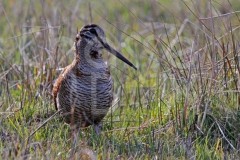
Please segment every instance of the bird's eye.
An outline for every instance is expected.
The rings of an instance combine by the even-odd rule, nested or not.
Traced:
[[[95,29],[90,29],[89,31],[94,34],[97,34]]]

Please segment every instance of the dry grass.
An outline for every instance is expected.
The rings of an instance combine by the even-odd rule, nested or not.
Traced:
[[[178,1],[158,0],[146,1],[142,0],[134,1],[123,0],[115,1],[63,1],[51,0],[31,1],[23,0],[11,1],[0,1],[0,129],[0,151],[1,159],[65,159],[69,158],[98,159],[238,159],[240,146],[240,92],[240,67],[239,63],[240,41],[240,4],[239,0],[191,1]],[[115,94],[119,101],[104,120],[102,136],[96,136],[91,127],[81,130],[75,147],[72,142],[70,129],[58,115],[30,136],[37,128],[55,112],[51,97],[51,87],[61,68],[71,63],[74,55],[73,42],[77,29],[88,23],[98,23],[106,32],[108,41],[112,44],[137,66],[138,71],[136,72],[112,56],[105,53],[105,58],[109,62],[115,86]]]

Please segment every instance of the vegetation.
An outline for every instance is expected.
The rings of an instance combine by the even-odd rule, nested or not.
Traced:
[[[65,159],[73,158],[78,159],[204,159],[238,159],[240,146],[240,59],[239,55],[240,47],[240,0],[197,0],[193,1],[155,0],[148,1],[140,0],[120,0],[116,1],[98,0],[91,1],[70,0],[66,1],[50,0],[32,1],[28,0],[10,1],[0,1],[0,119],[0,153],[1,159]],[[56,112],[51,97],[52,84],[62,68],[71,63],[74,56],[73,44],[77,30],[83,25],[90,23],[97,23],[105,30],[108,42],[125,55],[132,62],[137,66],[138,72],[134,70],[106,52],[105,57],[109,64],[114,81],[116,102],[103,122],[103,128],[100,136],[96,135],[91,127],[80,130],[77,145],[73,145],[72,135],[69,126],[65,124],[59,114],[47,121],[46,125],[37,130],[48,118]]]

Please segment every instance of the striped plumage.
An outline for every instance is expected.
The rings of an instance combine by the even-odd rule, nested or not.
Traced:
[[[119,58],[131,66],[136,69],[136,67],[125,58],[118,52],[112,48],[107,44],[104,32],[98,25],[93,24],[84,26],[76,36],[75,46],[76,50],[75,58],[72,63],[63,70],[59,77],[56,81],[53,88],[53,93],[55,105],[56,109],[61,109],[61,112],[64,116],[66,122],[72,125],[76,125],[78,127],[86,127],[93,124],[96,125],[103,119],[112,103],[113,97],[113,83],[108,66],[104,61],[101,55],[100,50],[105,49]]]

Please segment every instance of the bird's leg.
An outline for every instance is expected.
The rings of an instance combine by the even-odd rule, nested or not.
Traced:
[[[79,127],[74,126],[76,125],[72,125],[71,128],[71,133],[72,145],[71,149],[72,147],[71,155],[74,155],[75,151],[76,150],[78,141],[79,133],[80,130]]]
[[[93,125],[94,130],[97,135],[100,135],[102,128],[102,124],[100,123],[96,124]]]

